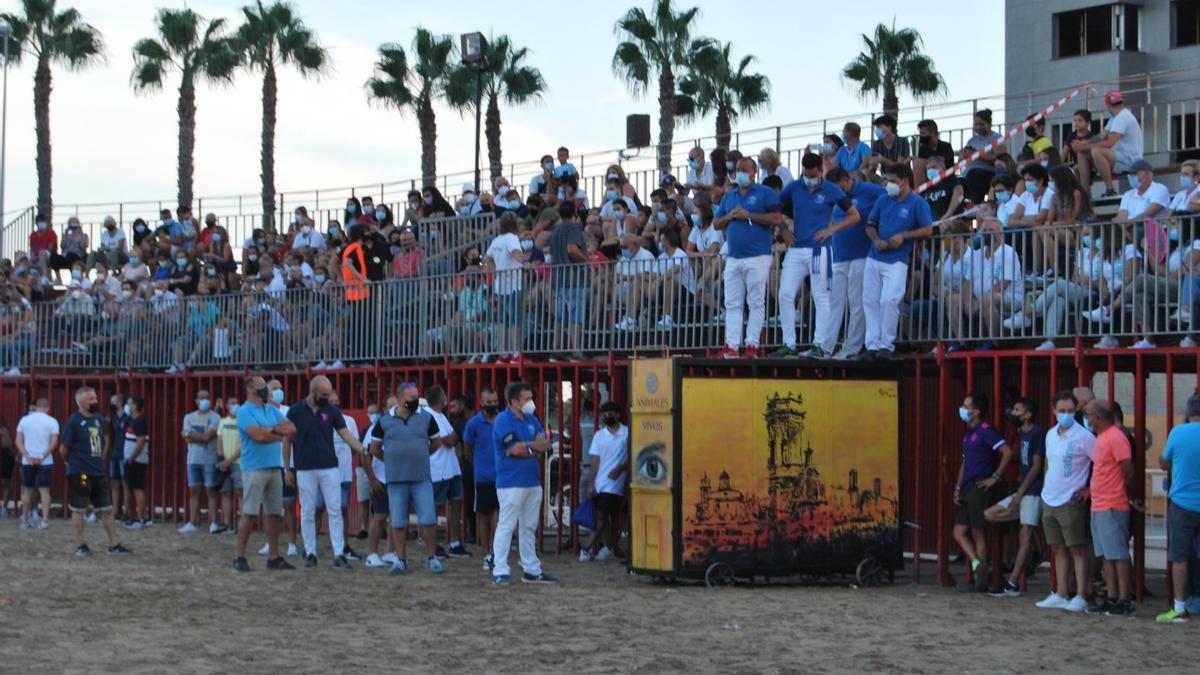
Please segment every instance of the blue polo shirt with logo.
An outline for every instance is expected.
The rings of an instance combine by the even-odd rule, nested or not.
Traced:
[[[495,443],[493,435],[494,422],[489,422],[482,412],[478,412],[467,422],[463,435],[463,442],[472,446],[474,479],[478,482],[496,482],[496,462]]]
[[[976,482],[990,477],[996,470],[996,452],[1007,443],[1004,438],[992,427],[988,423],[984,422],[973,428],[967,429],[963,439],[963,462],[962,485],[966,487],[973,486]]]
[[[856,180],[848,195],[853,202],[860,215],[860,222],[833,235],[834,262],[845,262],[866,258],[873,246],[866,232],[866,221],[878,199],[886,195],[884,188],[869,182]],[[839,207],[834,209],[833,219],[839,221],[845,218],[845,211]]]
[[[338,430],[346,428],[345,422],[340,410],[335,406],[328,404],[314,412],[306,399],[290,407],[286,416],[296,427],[296,433],[292,445],[292,456],[294,467],[298,471],[338,468],[338,462],[333,442],[333,435]]]
[[[859,141],[854,150],[850,150],[849,145],[844,145],[839,149],[835,155],[835,160],[837,164],[848,172],[858,169],[866,159],[870,157],[872,153],[870,148],[867,143]]]
[[[529,414],[520,419],[511,409],[506,409],[497,415],[493,428],[494,451],[496,467],[496,489],[541,486],[540,464],[538,455],[519,457],[511,457],[504,453],[515,444],[531,442],[544,432],[542,425],[535,416]]]
[[[729,221],[726,231],[729,258],[739,259],[771,255],[772,227],[761,223],[752,223],[746,219],[734,219]],[[736,188],[725,193],[720,205],[721,214],[728,214],[740,206],[745,208],[751,214],[777,213],[781,211],[778,195],[771,189],[759,184],[754,184],[744,191]]]
[[[802,179],[788,183],[779,196],[780,205],[784,213],[791,211],[794,224],[795,243],[791,244],[793,248],[812,248],[821,245],[815,238],[816,232],[829,226],[835,206],[847,211],[853,203],[839,186],[830,181],[821,179],[817,187],[811,191]]]
[[[273,405],[265,404],[256,404],[247,402],[238,407],[237,422],[242,444],[240,461],[242,470],[249,471],[273,468],[282,468],[281,441],[261,443],[250,438],[246,431],[252,426],[270,428],[286,419],[283,413]]]
[[[911,191],[902,201],[885,195],[877,200],[867,220],[877,224],[877,233],[880,239],[888,239],[899,233],[920,229],[932,224],[931,211],[928,202]],[[908,262],[913,245],[912,240],[906,240],[899,248],[880,251],[871,245],[868,257],[886,263]]]

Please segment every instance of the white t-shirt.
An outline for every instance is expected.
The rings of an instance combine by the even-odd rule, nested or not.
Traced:
[[[964,277],[970,279],[973,295],[979,299],[998,282],[1009,282],[1005,292],[1017,307],[1021,306],[1023,298],[1023,275],[1019,256],[1011,246],[1005,244],[993,252],[988,247],[973,251],[965,258]]]
[[[385,464],[384,460],[371,455],[371,462],[372,472],[377,481],[381,483],[386,484]],[[365,444],[368,450],[372,441],[375,424],[370,424],[363,437],[365,440]]]
[[[29,455],[45,459],[41,465],[48,466],[53,464],[53,448],[51,443],[52,437],[60,435],[60,426],[56,419],[44,413],[38,412],[32,412],[21,419],[15,431],[23,435],[25,448]],[[29,465],[28,460],[22,455],[22,465]]]
[[[1117,156],[1119,162],[1131,162],[1143,158],[1143,136],[1141,128],[1133,114],[1126,107],[1106,123],[1105,130],[1109,133],[1120,133],[1121,137],[1114,145],[1112,149]]]
[[[718,246],[724,243],[724,237],[722,231],[717,229],[710,224],[707,228],[703,228],[693,227],[689,235],[688,241],[694,245],[698,252],[707,254],[715,243]]]
[[[600,210],[600,218],[613,218],[613,201],[605,201]],[[625,196],[619,198],[628,206],[628,213],[636,213],[637,209],[637,205],[631,197]]]
[[[1046,504],[1052,507],[1058,507],[1066,504],[1077,491],[1088,484],[1095,442],[1095,437],[1080,424],[1076,423],[1064,432],[1056,423],[1046,434],[1046,471],[1041,495]]]
[[[618,276],[633,276],[647,272],[656,272],[658,267],[656,259],[650,251],[643,247],[639,247],[637,253],[633,254],[631,258],[623,259],[616,264],[616,271]]]
[[[1096,252],[1085,249],[1078,249],[1076,257],[1076,265],[1078,270],[1093,280],[1102,279],[1106,281],[1106,286],[1110,292],[1116,289],[1113,265]]]
[[[682,249],[677,248],[673,255],[668,255],[665,250],[660,255],[658,259],[659,265],[659,273],[665,275],[668,270],[673,267],[677,269],[676,277],[684,288],[694,295],[697,287],[697,279],[687,254]]]
[[[1012,216],[1019,206],[1024,206],[1027,214],[1030,210],[1031,204],[1030,200],[1026,198],[1029,193],[1025,192],[1019,196],[1011,193],[1008,201],[1000,204],[997,209],[997,217],[1001,222],[1004,227],[1008,227],[1009,220]]]
[[[336,455],[338,459],[338,465],[341,482],[350,482],[353,476],[352,451],[350,447],[336,430],[333,435],[333,442]],[[342,414],[347,429],[356,439],[359,435],[356,422],[352,416]]]
[[[313,228],[308,235],[305,235],[302,230],[296,234],[293,240],[292,249],[311,248],[317,250],[325,250],[326,246],[325,237],[319,233]]]
[[[1056,192],[1048,187],[1044,192],[1037,205],[1037,210],[1039,214],[1043,211],[1047,211],[1051,208]]]
[[[711,187],[714,182],[712,165],[707,161],[698,173],[690,167],[686,170],[686,184],[690,185],[697,184],[705,185]]]
[[[1180,272],[1184,258],[1194,250],[1200,250],[1200,240],[1195,240],[1190,246],[1186,245],[1180,245],[1168,256],[1168,271],[1172,273]]]
[[[767,172],[763,175],[775,175],[781,178],[784,188],[795,179],[786,165],[781,164],[772,172]]]
[[[1139,194],[1139,190],[1131,189],[1124,194],[1120,203],[1119,210],[1126,211],[1128,219],[1135,219],[1148,209],[1151,204],[1158,204],[1164,209],[1170,206],[1170,194],[1165,185],[1153,181],[1143,194]]]
[[[1191,211],[1187,203],[1200,192],[1200,184],[1195,185],[1190,191],[1186,190],[1180,190],[1172,199],[1169,208],[1174,212]]]
[[[454,447],[448,447],[443,445],[430,455],[431,478],[433,482],[448,480],[463,474]],[[422,409],[431,415],[439,427],[439,438],[443,438],[454,433],[453,427],[445,415],[430,408],[426,407]]]
[[[118,227],[110,233],[107,228],[103,228],[100,235],[100,241],[102,249],[109,251],[116,251],[120,249],[121,243],[125,241],[126,237],[122,229]]]
[[[964,277],[964,269],[967,257],[965,253],[955,260],[951,252],[947,251],[943,256],[939,264],[941,277],[941,283],[943,287],[956,290],[961,288]]]
[[[624,468],[628,461],[629,428],[621,423],[615,433],[602,425],[594,434],[588,453],[593,458],[592,467],[596,473],[595,483],[597,492],[619,495],[624,495],[625,477]],[[609,473],[617,468],[622,468],[622,474],[616,479],[609,478]]]
[[[504,233],[496,237],[489,246],[485,255],[494,261],[496,273],[493,285],[494,292],[498,295],[509,295],[522,289],[521,272],[521,262],[513,256],[511,252],[521,250],[521,242],[515,233]]]
[[[124,430],[124,441],[123,450],[127,461],[132,455],[137,443],[137,435],[132,432],[132,417]],[[150,443],[149,434],[147,433],[144,445],[142,451],[134,460],[135,463],[142,464],[149,464],[150,456]]]

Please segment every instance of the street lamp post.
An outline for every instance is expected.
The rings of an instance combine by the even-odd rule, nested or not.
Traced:
[[[6,147],[7,95],[7,74],[9,62],[9,41],[11,30],[9,25],[5,23],[0,23],[0,33],[3,39],[3,100],[0,104],[0,259],[4,256],[4,242],[7,224],[4,220]]]
[[[475,148],[474,181],[475,193],[477,197],[480,193],[481,185],[481,169],[480,165],[481,147],[481,106],[483,83],[483,71],[486,66],[486,40],[481,33],[476,32],[461,35],[461,51],[463,63],[474,68],[476,73]]]

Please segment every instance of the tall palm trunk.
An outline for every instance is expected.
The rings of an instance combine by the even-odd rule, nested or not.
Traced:
[[[675,89],[675,77],[669,64],[663,64],[659,82],[659,100],[660,112],[659,125],[660,129],[657,150],[657,161],[660,172],[666,173],[671,171],[671,155],[676,108]]]
[[[262,88],[262,103],[263,109],[262,120],[261,176],[262,184],[263,228],[274,233],[274,214],[275,210],[274,195],[274,143],[276,120],[277,92],[277,80],[273,61],[269,61],[266,66]]]
[[[52,87],[52,76],[48,57],[42,56],[38,61],[35,72],[34,90],[36,148],[36,168],[38,183],[38,211],[50,219],[52,214],[52,163],[50,137],[50,98]]]
[[[195,88],[193,79],[185,74],[180,85],[177,107],[178,117],[178,156],[177,161],[178,205],[192,205],[193,195],[194,161],[196,107],[195,100]]]
[[[418,114],[419,130],[421,138],[422,151],[421,160],[423,186],[436,184],[436,118],[431,101],[427,98],[421,102]]]
[[[731,130],[731,123],[728,109],[723,106],[718,106],[716,115],[715,128],[716,143],[717,147],[723,150],[728,150],[732,135]]]
[[[493,186],[495,179],[503,175],[501,148],[501,120],[497,94],[493,93],[489,95],[485,118],[485,133],[487,144],[491,182]]]
[[[884,112],[889,115],[898,120],[898,98],[895,86],[889,81],[884,85],[883,108]]]

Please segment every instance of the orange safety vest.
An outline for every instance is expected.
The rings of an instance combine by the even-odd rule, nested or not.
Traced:
[[[369,296],[369,290],[361,279],[355,276],[355,269],[350,263],[350,257],[352,253],[357,255],[358,269],[359,274],[365,276],[366,268],[363,248],[360,242],[353,242],[347,246],[343,253],[342,260],[342,279],[345,289],[347,301],[352,302],[366,300]]]

